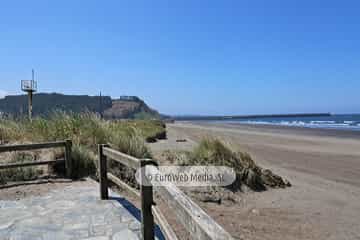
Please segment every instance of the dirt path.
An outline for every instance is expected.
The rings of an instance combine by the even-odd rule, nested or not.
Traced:
[[[225,125],[198,125],[181,123],[168,125],[168,140],[159,142],[151,146],[155,154],[167,149],[191,149],[203,136],[214,136],[231,143],[233,147],[250,153],[261,166],[269,168],[278,174],[288,179],[294,185],[290,188],[272,190],[260,193],[241,193],[241,202],[234,205],[219,205],[208,203],[199,203],[202,207],[229,231],[235,236],[241,236],[245,239],[360,239],[360,149],[360,138],[357,134],[341,133],[323,130],[293,129],[265,127],[256,127]],[[184,143],[178,143],[175,139],[184,139],[188,141]]]

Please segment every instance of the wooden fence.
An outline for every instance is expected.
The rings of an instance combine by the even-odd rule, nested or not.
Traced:
[[[99,145],[99,165],[100,193],[101,199],[108,199],[108,180],[140,197],[141,201],[141,227],[143,240],[154,240],[154,215],[166,239],[174,240],[178,239],[174,232],[159,208],[155,205],[152,192],[156,192],[165,202],[175,214],[178,220],[191,235],[191,239],[204,240],[224,240],[233,239],[229,233],[228,233],[178,188],[174,185],[155,186],[140,184],[140,192],[130,186],[112,174],[107,172],[107,159],[115,161],[120,163],[135,170],[141,168],[140,178],[142,183],[146,180],[144,170],[148,171],[152,174],[161,174],[157,168],[154,161],[147,159],[138,159],[110,148],[108,145]]]
[[[52,164],[59,162],[64,162],[65,164],[66,174],[67,178],[72,176],[72,161],[71,156],[72,142],[70,139],[65,141],[50,142],[42,143],[31,144],[13,145],[8,145],[0,146],[0,153],[4,152],[21,151],[26,151],[43,149],[52,148],[64,148],[65,152],[65,159],[55,160],[40,161],[28,162],[16,163],[0,164],[0,170],[5,169],[21,167]]]

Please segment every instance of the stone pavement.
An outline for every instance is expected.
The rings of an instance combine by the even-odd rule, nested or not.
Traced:
[[[99,200],[99,189],[96,183],[83,186],[72,186],[57,190],[53,190],[44,196],[38,197],[31,197],[15,201],[0,201],[0,240],[70,240],[74,239],[99,240],[127,240],[140,239],[141,233],[140,223],[137,218],[139,218],[139,211],[130,213],[134,208],[131,203],[110,191],[111,200],[103,201]]]

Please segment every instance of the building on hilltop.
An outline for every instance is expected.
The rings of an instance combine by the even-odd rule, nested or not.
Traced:
[[[127,101],[136,101],[140,99],[136,96],[130,96],[122,95],[121,97],[120,95],[120,100]]]

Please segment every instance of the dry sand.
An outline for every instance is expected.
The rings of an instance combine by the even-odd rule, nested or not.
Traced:
[[[295,128],[222,124],[177,123],[168,125],[168,140],[163,140],[150,145],[155,155],[167,149],[187,150],[192,148],[203,136],[215,136],[229,143],[236,149],[249,152],[257,163],[288,179],[293,186],[286,189],[272,189],[268,191],[259,193],[239,193],[242,199],[239,203],[218,205],[213,203],[199,203],[202,207],[231,233],[237,239],[354,239],[360,239],[360,133],[331,130],[322,130]],[[176,139],[186,139],[188,142],[176,142]]]

